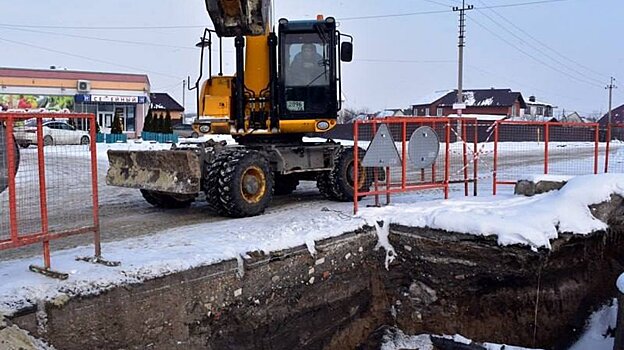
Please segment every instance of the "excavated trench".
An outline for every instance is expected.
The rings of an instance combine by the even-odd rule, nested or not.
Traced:
[[[236,259],[198,268],[133,285],[119,287],[97,296],[75,297],[62,303],[50,303],[16,314],[10,321],[37,336],[47,340],[58,349],[379,349],[379,341],[374,332],[384,325],[396,326],[408,333],[461,334],[476,341],[487,341],[550,349],[565,349],[583,327],[583,323],[593,308],[616,294],[614,282],[623,269],[624,206],[621,197],[613,197],[611,201],[592,207],[594,215],[610,223],[610,230],[586,236],[564,234],[553,243],[552,250],[534,251],[524,246],[499,246],[494,238],[392,225],[389,238],[398,256],[386,271],[384,249],[374,250],[377,238],[371,227],[317,243],[317,254],[313,258],[304,246],[264,255],[254,251],[241,269]]]

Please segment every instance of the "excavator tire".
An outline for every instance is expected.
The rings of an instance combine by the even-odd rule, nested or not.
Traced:
[[[223,150],[212,160],[204,164],[205,168],[204,175],[203,188],[206,198],[207,203],[210,209],[219,215],[225,215],[227,214],[220,200],[219,183],[220,174],[225,167],[234,157],[234,152],[231,150]]]
[[[344,202],[353,201],[354,193],[354,183],[353,179],[354,167],[354,152],[352,147],[343,147],[337,153],[334,159],[334,167],[331,171],[320,174],[317,180],[317,186],[322,194],[327,198],[332,200]],[[372,183],[372,178],[371,173],[367,168],[366,170],[360,165],[358,172],[359,182],[359,191],[368,191]],[[365,154],[365,150],[359,148],[358,156],[360,164]],[[365,196],[358,196],[359,201]]]
[[[299,184],[299,179],[292,175],[287,175],[275,174],[274,189],[274,195],[287,195],[292,193],[296,189]]]
[[[259,152],[251,150],[241,149],[234,152],[220,168],[218,175],[218,187],[219,199],[224,211],[224,215],[231,217],[244,217],[255,216],[263,213],[272,199],[274,184],[273,172],[271,170],[268,160]]]
[[[185,208],[189,207],[196,197],[192,195],[181,195],[171,194],[155,191],[141,189],[140,191],[145,200],[150,204],[158,208],[171,209]]]

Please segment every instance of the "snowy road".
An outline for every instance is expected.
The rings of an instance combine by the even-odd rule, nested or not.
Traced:
[[[193,224],[228,220],[213,214],[201,196],[189,209],[167,210],[155,208],[145,202],[138,190],[106,186],[105,177],[108,164],[104,149],[98,148],[98,173],[101,231],[103,241],[114,241],[126,238],[151,234],[162,230]],[[67,228],[68,222],[71,227],[86,226],[90,224],[92,210],[88,150],[85,146],[46,147],[46,181],[49,191],[47,200],[51,230]],[[22,149],[22,161],[17,178],[20,233],[38,231],[40,204],[36,157],[37,148]],[[499,174],[539,174],[543,169],[543,157],[538,145],[534,144],[519,150],[510,146],[502,147],[499,162]],[[304,181],[292,195],[275,197],[266,213],[292,211],[294,215],[307,207],[320,208],[329,204],[318,192],[314,182]],[[593,144],[580,144],[566,147],[554,147],[550,155],[553,166],[553,173],[557,173],[557,161],[569,160],[571,156],[587,160],[582,163],[592,165]],[[52,242],[52,250],[69,248],[89,244],[93,237],[87,234],[75,236]],[[35,245],[27,247],[0,252],[0,260],[4,260],[41,254],[41,246]],[[0,239],[8,237],[8,190],[0,194]],[[480,151],[484,154],[479,161],[479,175],[481,179],[492,177],[492,150],[481,147]],[[461,163],[451,168],[451,179],[459,179],[463,174]],[[491,181],[481,181],[479,194],[491,194]],[[441,198],[440,191],[427,191],[422,197]],[[339,207],[347,215],[351,213],[352,204],[344,203]],[[165,146],[144,144],[132,146],[152,149]],[[420,176],[420,172],[410,172],[407,177],[414,179]],[[400,179],[400,171],[393,171],[392,179]],[[436,178],[443,179],[442,169],[438,169]],[[577,170],[583,173],[588,173],[589,166]]]

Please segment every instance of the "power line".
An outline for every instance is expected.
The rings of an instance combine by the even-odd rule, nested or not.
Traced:
[[[592,73],[606,77],[609,75],[599,72],[578,62],[574,60],[554,49],[550,46],[541,41],[517,25],[513,22],[503,16],[495,10],[490,8],[491,13],[492,12],[505,21],[525,35],[539,44],[546,49],[552,52],[562,58]],[[482,0],[479,1],[485,5],[488,5]]]
[[[510,30],[502,24],[494,19],[486,13],[477,9],[479,12],[491,21],[518,40],[528,46],[536,50],[541,51],[539,47],[536,46],[519,35]],[[601,80],[591,77],[585,74],[570,66],[558,59],[545,52],[541,52],[544,56],[551,60],[555,62],[559,65],[569,70],[586,79],[594,82],[598,84],[602,84]],[[506,20],[504,17],[495,12],[495,10],[489,9],[496,13],[500,17]],[[482,0],[481,2],[485,4]]]
[[[1,26],[7,27],[30,28],[58,29],[65,29],[96,30],[142,30],[165,29],[173,29],[206,28],[208,25],[183,25],[161,26],[68,26],[46,25],[15,24],[5,23],[0,23]]]
[[[359,20],[374,19],[380,18],[403,17],[421,15],[435,14],[448,13],[448,10],[439,10],[435,11],[427,11],[417,12],[403,13],[380,15],[374,15],[354,17],[350,17],[338,18],[339,21]],[[550,3],[569,1],[571,0],[543,0],[539,1],[536,1],[517,3],[506,4],[483,7],[482,9],[497,8],[505,8],[532,5]]]
[[[440,2],[432,0],[421,0],[423,1],[431,3],[442,6],[447,7],[452,7],[453,5]]]
[[[570,74],[567,72],[562,70],[527,52],[520,47],[510,42],[506,39],[479,22],[476,19],[472,18],[473,22],[488,32],[496,37],[523,54],[532,59],[536,61],[544,66],[569,77],[580,82],[596,87],[602,88],[602,85],[597,84],[593,82],[582,79]]]
[[[80,55],[58,50],[40,46],[35,45],[31,43],[26,44],[26,43],[16,41],[0,37],[0,41],[8,42],[13,44],[41,50],[55,53],[73,57],[80,58],[86,60],[95,62],[108,64],[108,65],[120,67],[136,71],[158,75],[163,76],[170,78],[180,79],[181,78],[170,74],[157,72],[131,66],[121,64],[109,61],[98,59],[86,56]]]
[[[18,31],[35,33],[68,37],[79,38],[93,40],[116,43],[121,43],[126,44],[148,46],[169,48],[178,49],[197,50],[193,47],[189,47],[163,44],[142,42],[138,41],[133,41],[114,39],[110,39],[97,37],[78,35],[76,34],[60,33],[28,29],[17,28],[0,25],[0,27],[5,29]]]

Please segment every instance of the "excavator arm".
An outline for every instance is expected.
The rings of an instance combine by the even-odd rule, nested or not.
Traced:
[[[270,14],[271,0],[205,0],[207,9],[218,35],[222,37],[253,36],[264,35],[270,22]]]

